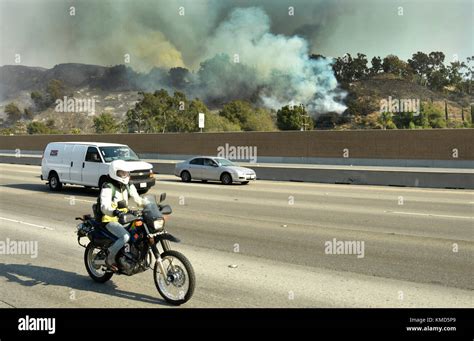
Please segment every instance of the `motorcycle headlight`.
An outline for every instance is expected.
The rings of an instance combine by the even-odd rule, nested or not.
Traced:
[[[163,228],[164,224],[164,219],[160,218],[162,219],[155,220],[154,223],[154,228],[155,230],[159,230]]]

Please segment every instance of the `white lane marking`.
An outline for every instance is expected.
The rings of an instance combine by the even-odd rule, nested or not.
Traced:
[[[38,158],[42,158],[42,156],[37,154],[26,154],[4,153],[0,153],[0,156],[7,157],[25,158],[28,157]]]
[[[0,217],[0,219],[12,222],[18,223],[35,227],[37,227],[48,230],[54,230],[53,228],[42,225],[40,225],[29,223],[26,222],[13,219],[6,218],[4,217]]]
[[[81,199],[77,199],[73,197],[64,197],[64,199],[77,201],[89,203],[96,203],[96,201],[87,200]]]
[[[469,219],[474,219],[474,217],[466,216],[460,216],[446,215],[432,214],[424,213],[408,212],[388,211],[384,211],[387,213],[401,214],[408,215],[413,215],[424,216],[435,217],[450,218]]]

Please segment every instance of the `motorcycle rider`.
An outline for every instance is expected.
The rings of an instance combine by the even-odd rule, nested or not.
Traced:
[[[103,185],[100,194],[100,209],[103,213],[102,222],[107,230],[118,238],[108,249],[109,253],[106,262],[110,269],[117,272],[118,268],[115,259],[116,255],[129,240],[130,236],[126,229],[118,222],[120,216],[128,212],[128,199],[131,197],[139,207],[144,205],[143,200],[139,195],[136,188],[133,184],[129,185],[130,177],[130,173],[128,165],[124,160],[116,160],[111,162],[109,168],[108,179]],[[120,201],[124,201],[124,205],[120,205],[125,208],[119,208]]]

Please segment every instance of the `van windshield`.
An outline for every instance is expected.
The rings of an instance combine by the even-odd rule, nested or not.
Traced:
[[[135,152],[127,146],[111,146],[107,147],[101,147],[99,148],[102,155],[106,163],[111,162],[115,160],[134,161],[139,161],[139,159]]]

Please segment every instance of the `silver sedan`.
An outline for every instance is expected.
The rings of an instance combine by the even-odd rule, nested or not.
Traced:
[[[211,157],[202,156],[198,157],[195,157],[180,163],[177,163],[175,167],[175,175],[181,178],[183,182],[189,182],[194,179],[205,181],[209,180],[220,181],[224,184],[231,184],[234,182],[239,182],[242,184],[246,184],[252,180],[256,180],[256,174],[254,170],[247,168],[238,166],[226,159],[217,157]]]

